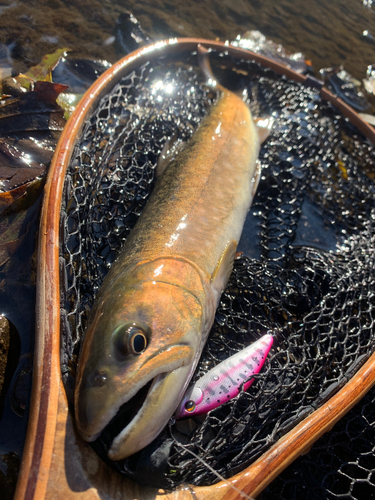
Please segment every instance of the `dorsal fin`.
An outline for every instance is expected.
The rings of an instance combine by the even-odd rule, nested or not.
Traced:
[[[178,139],[176,135],[174,135],[166,141],[160,154],[159,155],[157,163],[155,172],[156,178],[160,177],[166,168],[176,157],[181,150],[185,147],[186,143],[180,139]]]

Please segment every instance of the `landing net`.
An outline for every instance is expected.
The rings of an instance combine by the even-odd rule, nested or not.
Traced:
[[[207,485],[217,482],[217,477],[190,453],[190,449],[226,479],[248,466],[282,436],[336,393],[353,375],[374,351],[375,281],[375,156],[373,146],[331,103],[322,100],[317,89],[291,81],[253,62],[235,60],[224,54],[212,56],[212,65],[218,80],[229,88],[247,89],[254,116],[274,116],[275,122],[271,135],[261,149],[262,178],[238,248],[242,253],[236,260],[229,284],[222,296],[214,324],[194,378],[198,378],[217,363],[252,343],[270,329],[276,334],[274,346],[262,370],[249,390],[205,416],[179,421],[169,427],[146,449],[127,459],[111,464],[118,472],[141,482],[170,489],[182,484]],[[61,271],[62,371],[68,398],[72,397],[78,356],[89,312],[103,279],[140,214],[154,185],[156,160],[168,138],[188,140],[217,97],[205,84],[193,53],[176,61],[161,58],[154,63],[148,63],[127,75],[102,99],[87,121],[75,148],[65,181],[61,221]],[[315,451],[297,463],[298,476],[291,472],[284,473],[263,495],[262,499],[281,498],[310,498],[301,494],[304,474],[318,468],[326,472],[313,475],[324,498],[343,498],[356,498],[355,485],[364,480],[375,496],[375,458],[371,446],[363,446],[364,428],[369,414],[369,431],[373,437],[374,407],[372,392],[355,410],[357,414],[346,421],[326,446],[318,442],[316,450],[324,446],[324,460],[315,458],[321,453]],[[93,446],[103,458],[113,437],[105,432]],[[350,440],[357,458],[348,454],[344,445]],[[337,474],[346,476],[339,490],[335,489]]]

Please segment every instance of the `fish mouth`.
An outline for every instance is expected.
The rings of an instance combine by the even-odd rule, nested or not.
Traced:
[[[135,449],[133,444],[128,445],[128,436],[137,434],[137,424],[146,415],[149,419],[149,407],[154,408],[155,400],[158,396],[160,391],[163,387],[163,382],[170,372],[165,372],[157,375],[146,383],[128,400],[122,404],[112,418],[95,437],[93,441],[102,443],[107,451],[108,457],[112,460],[119,460],[131,455],[148,444],[153,439],[148,439],[147,442],[142,442],[142,438],[137,439],[137,444]],[[151,414],[155,415],[155,411],[151,409]],[[141,436],[144,433],[140,432]]]
[[[115,461],[120,460],[132,455],[152,442],[160,433],[173,415],[186,389],[186,385],[190,379],[191,365],[181,367],[170,372],[160,373],[147,383],[127,402],[121,405],[116,414],[102,431],[101,435],[105,434],[105,441],[109,443],[108,458]]]
[[[110,379],[110,385],[86,387],[78,384],[75,395],[76,401],[76,421],[78,430],[83,438],[89,442],[97,441],[98,437],[108,451],[108,458],[115,461],[120,460],[132,455],[152,442],[168,423],[183,396],[196,364],[197,358],[193,357],[194,350],[185,343],[162,351],[158,356],[150,359],[154,363],[149,367],[144,363],[134,376],[125,383],[120,377]],[[120,393],[126,389],[125,395]]]
[[[144,385],[131,399],[121,405],[115,415],[104,428],[100,435],[106,442],[112,443],[115,438],[127,427],[136,416],[141,409],[145,402],[150,389],[155,379],[152,379]]]

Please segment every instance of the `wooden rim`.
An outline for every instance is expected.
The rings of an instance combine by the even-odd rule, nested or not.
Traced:
[[[166,56],[186,51],[193,51],[199,43],[208,48],[226,52],[235,57],[255,61],[290,79],[304,84],[317,86],[323,99],[330,101],[375,145],[375,130],[361,119],[351,108],[335,96],[318,81],[299,74],[274,61],[246,50],[203,39],[169,39],[140,49],[125,57],[110,68],[93,84],[83,97],[66,125],[58,143],[47,178],[40,225],[38,256],[38,271],[36,317],[36,341],[30,415],[21,468],[14,500],[41,500],[45,498],[55,436],[61,375],[60,368],[60,295],[59,272],[59,235],[61,200],[65,174],[76,142],[83,128],[86,118],[104,95],[124,76],[147,61],[153,60],[161,55]],[[230,486],[233,485],[254,497],[286,467],[324,433],[332,427],[375,384],[375,353],[348,383],[325,404],[305,419],[281,439],[249,467],[229,480],[210,487],[195,487],[194,493],[198,499],[212,498],[212,488],[216,489],[215,498],[229,500],[240,498],[239,494]],[[175,491],[174,498],[180,495]]]

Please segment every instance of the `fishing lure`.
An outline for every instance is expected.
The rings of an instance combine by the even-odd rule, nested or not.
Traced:
[[[175,419],[198,415],[214,409],[238,395],[242,385],[244,390],[248,389],[254,381],[253,375],[259,373],[272,346],[273,342],[273,337],[269,332],[254,343],[225,360],[210,370],[187,390],[175,414]]]

